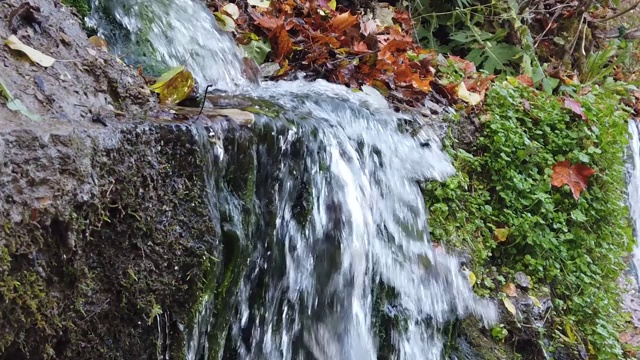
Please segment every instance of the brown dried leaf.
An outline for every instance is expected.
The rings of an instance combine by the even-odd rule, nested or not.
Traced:
[[[339,34],[349,28],[358,23],[358,16],[351,15],[349,11],[334,17],[328,24],[329,29],[333,32]]]
[[[510,297],[516,297],[517,295],[517,290],[515,284],[511,283],[506,283],[501,289],[501,291]]]
[[[557,163],[553,167],[553,172],[551,180],[551,185],[558,187],[562,187],[565,184],[569,186],[575,199],[578,200],[582,191],[587,188],[588,178],[597,172],[595,170],[583,164],[578,164],[570,165],[570,161],[562,161]]]
[[[292,51],[292,46],[293,44],[290,38],[288,33],[285,28],[284,24],[280,24],[270,33],[269,38],[270,42],[272,46],[272,56],[274,60],[280,62],[288,58]]]

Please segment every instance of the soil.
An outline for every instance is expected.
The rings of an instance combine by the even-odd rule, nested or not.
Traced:
[[[70,127],[102,127],[100,123],[88,122],[94,114],[99,114],[109,123],[117,123],[122,121],[122,111],[130,118],[138,117],[153,107],[149,91],[142,78],[133,70],[105,52],[90,43],[73,10],[63,5],[58,0],[30,0],[31,4],[40,8],[40,16],[45,19],[41,29],[22,21],[15,34],[23,43],[58,60],[52,66],[47,68],[34,64],[23,54],[3,45],[0,51],[0,76],[10,92],[24,104],[29,110],[42,116],[44,123],[37,126],[25,120],[24,116],[10,111],[4,106],[0,106],[0,117],[3,129],[10,126],[17,127],[42,128],[47,130],[62,129]],[[11,11],[17,8],[23,1],[10,0],[0,2],[0,38],[4,40],[12,34],[9,20]]]

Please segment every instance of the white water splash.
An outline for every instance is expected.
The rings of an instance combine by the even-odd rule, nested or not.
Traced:
[[[628,155],[629,159],[627,169],[628,202],[632,224],[634,231],[634,237],[636,241],[633,252],[633,260],[636,270],[637,281],[640,285],[640,245],[637,243],[640,238],[640,123],[632,119],[629,123],[629,130],[630,134],[629,145],[630,151]]]
[[[241,52],[230,35],[219,30],[211,12],[199,0],[92,0],[93,15],[88,19],[89,25],[97,28],[100,35],[110,40],[110,46],[118,52],[132,51],[130,46],[124,44],[136,44],[140,46],[147,41],[151,42],[155,51],[151,56],[168,66],[185,65],[193,74],[203,89],[208,84],[212,84],[218,89],[234,91],[249,84],[243,76]],[[124,56],[129,54],[118,54]]]
[[[285,274],[267,269],[270,287],[263,305],[252,308],[249,301],[251,276],[247,278],[240,294],[241,310],[234,330],[242,359],[298,359],[308,357],[319,359],[377,359],[378,352],[373,320],[373,296],[380,281],[395,292],[398,313],[406,323],[404,329],[398,328],[393,332],[396,359],[440,359],[444,342],[440,333],[442,326],[456,316],[477,315],[487,323],[496,321],[495,306],[475,297],[455,258],[441,252],[435,253],[429,241],[426,212],[417,179],[442,180],[454,172],[448,157],[438,149],[437,140],[427,148],[397,129],[397,114],[362,94],[356,94],[341,86],[321,81],[310,83],[300,81],[265,84],[260,94],[290,110],[288,116],[294,119],[295,127],[281,141],[283,149],[290,149],[301,137],[310,149],[304,166],[312,177],[309,184],[313,206],[308,224],[301,226],[295,203],[300,173],[286,166],[281,173],[291,175],[284,178],[280,191],[276,244],[284,254]],[[250,344],[243,344],[239,338],[242,331],[253,334]],[[278,269],[277,258],[269,257],[263,260]],[[246,328],[249,317],[254,320],[251,330]]]

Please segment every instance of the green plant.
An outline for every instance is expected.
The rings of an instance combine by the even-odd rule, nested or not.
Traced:
[[[416,35],[423,47],[430,48],[442,53],[450,52],[464,56],[468,60],[473,62],[480,68],[490,73],[497,71],[511,73],[518,68],[523,56],[529,50],[524,46],[515,46],[508,37],[515,30],[520,30],[521,25],[516,14],[519,5],[514,1],[502,2],[498,1],[460,0],[452,2],[446,2],[427,0],[420,0],[413,2],[405,2],[417,24],[416,29]]]
[[[506,330],[503,324],[499,324],[495,326],[494,326],[491,331],[492,336],[495,340],[500,341],[504,340],[508,335],[509,333],[507,329]]]
[[[619,83],[608,82],[601,86],[595,86],[579,100],[587,118],[583,120],[567,109],[559,98],[506,82],[495,86],[487,95],[482,130],[475,144],[465,151],[450,143],[450,149],[459,173],[444,183],[430,183],[425,186],[425,200],[430,211],[431,234],[434,241],[471,250],[476,264],[474,272],[484,278],[484,266],[503,267],[528,274],[537,283],[549,283],[554,303],[553,317],[558,324],[569,323],[576,332],[575,336],[600,358],[620,358],[622,351],[616,335],[622,320],[618,310],[619,291],[615,281],[624,267],[622,259],[632,245],[624,200],[624,154],[626,143],[628,112],[620,106],[620,94],[624,90]],[[554,163],[564,160],[587,165],[597,170],[579,199],[575,201],[567,187],[557,188],[549,184]],[[498,243],[494,240],[494,231],[500,228],[510,228],[506,241]],[[483,281],[479,290],[490,288],[493,281]],[[555,337],[559,343],[563,337]]]

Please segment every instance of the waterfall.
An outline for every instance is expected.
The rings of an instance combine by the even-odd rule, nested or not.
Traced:
[[[106,39],[112,51],[129,61],[136,63],[154,63],[158,61],[167,66],[185,65],[193,74],[203,90],[205,85],[212,84],[218,89],[232,91],[247,83],[243,75],[240,51],[231,37],[217,30],[212,13],[200,1],[182,0],[92,0],[92,12],[87,21],[89,26],[95,28],[100,36]]]
[[[231,38],[217,29],[208,10],[196,0],[94,0],[93,24],[119,49],[138,40],[146,32],[161,60],[168,65],[185,64],[200,81],[243,93],[280,109],[275,116],[258,115],[254,131],[268,134],[269,141],[258,145],[258,167],[276,178],[270,191],[275,193],[274,227],[264,226],[256,231],[245,230],[241,242],[252,250],[235,298],[236,306],[224,355],[230,359],[377,359],[385,347],[385,359],[442,359],[444,343],[442,329],[449,321],[469,315],[479,316],[486,324],[494,322],[497,316],[494,305],[475,296],[455,257],[430,246],[426,211],[418,181],[441,181],[456,171],[434,137],[426,144],[400,131],[397,126],[403,118],[378,97],[322,81],[267,82],[258,87],[249,86],[242,80],[239,53]],[[188,359],[207,358],[207,336],[203,335],[211,324],[212,298],[206,298],[186,350]],[[239,213],[242,200],[227,196],[226,189],[210,181],[210,207],[213,219],[225,208],[234,215],[236,230],[243,226]],[[202,136],[203,148],[210,153],[207,171],[212,178],[218,163],[226,161],[207,139],[208,130],[195,129]],[[282,161],[275,161],[266,149],[275,146]],[[127,31],[114,33],[108,19]],[[266,201],[257,196],[257,203]]]
[[[630,142],[629,146],[630,150],[628,155],[629,159],[627,163],[628,204],[630,212],[630,216],[634,233],[633,234],[636,241],[633,252],[633,263],[635,267],[638,284],[640,284],[640,247],[637,241],[640,237],[640,134],[640,123],[634,119],[629,122]]]

